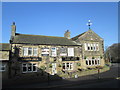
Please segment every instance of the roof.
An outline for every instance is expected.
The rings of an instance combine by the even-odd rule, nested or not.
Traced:
[[[79,37],[83,35],[85,33],[87,32],[85,32],[83,33],[78,35],[70,39],[73,40],[77,40],[78,38]]]
[[[10,44],[8,43],[0,43],[0,50],[5,51],[9,51],[10,49]]]
[[[98,37],[103,40],[100,36],[93,31],[94,30],[89,29],[89,30],[83,33],[76,36],[70,39],[74,41],[76,40],[80,37],[86,33],[91,32],[93,33]]]
[[[49,36],[38,35],[34,35],[22,34],[16,33],[16,35],[12,41],[11,43],[22,44],[35,44],[50,45],[74,45],[72,46],[77,45],[79,44],[77,44],[71,40],[68,39],[64,37]]]

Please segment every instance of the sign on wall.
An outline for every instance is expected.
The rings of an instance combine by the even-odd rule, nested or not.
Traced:
[[[51,56],[56,57],[57,56],[57,52],[56,47],[52,47],[54,48],[51,48]]]
[[[63,47],[64,48],[60,48],[60,56],[67,56],[67,49]]]
[[[49,56],[49,48],[42,48],[41,51],[42,56]]]

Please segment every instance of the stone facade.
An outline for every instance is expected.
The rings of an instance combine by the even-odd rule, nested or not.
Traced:
[[[104,43],[102,42],[104,42],[102,38],[97,35],[96,33],[91,30],[88,30],[88,31],[82,34],[72,38],[72,40],[73,40],[78,43],[82,44],[82,59],[84,60],[84,64],[86,64],[83,66],[88,67],[93,67],[100,66],[104,66],[104,55],[103,57],[104,53]]]
[[[0,77],[4,79],[8,79],[9,77],[9,61],[10,49],[10,45],[5,43],[4,44],[0,44]]]
[[[91,30],[88,30],[88,31],[70,39],[70,32],[67,30],[64,35],[64,37],[45,36],[37,35],[32,35],[22,34],[16,33],[16,27],[15,23],[13,23],[12,28],[12,32],[10,41],[11,49],[10,55],[9,73],[10,77],[30,75],[31,73],[36,75],[40,75],[44,73],[44,72],[49,74],[52,75],[56,75],[60,76],[63,74],[67,73],[71,73],[76,72],[81,69],[94,68],[100,66],[104,66],[104,60],[103,56],[104,52],[103,46],[104,47],[103,39],[99,37],[96,33]],[[2,56],[7,55],[7,53]]]

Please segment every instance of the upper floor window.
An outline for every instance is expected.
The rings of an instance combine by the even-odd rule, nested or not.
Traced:
[[[28,49],[28,55],[31,56],[32,56],[32,48],[30,46]]]
[[[38,48],[33,48],[33,55],[36,56],[38,55]]]
[[[23,50],[23,56],[37,56],[38,54],[38,48],[26,47],[24,47]]]
[[[99,51],[99,44],[98,43],[94,43],[90,44],[91,43],[86,43],[84,44],[85,50],[86,51]]]
[[[24,47],[23,50],[23,55],[26,56],[28,55],[28,48]]]
[[[74,56],[74,48],[68,48],[68,56]]]

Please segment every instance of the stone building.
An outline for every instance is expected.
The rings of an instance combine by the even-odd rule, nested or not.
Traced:
[[[10,56],[9,58],[10,52],[11,48],[10,50],[10,44],[6,43],[0,43],[0,78],[1,76],[4,80],[5,79],[9,78],[9,64]]]
[[[70,39],[76,42],[77,43],[82,45],[82,60],[84,61],[83,63],[86,68],[89,67],[104,66],[104,55],[103,57],[104,53],[104,40],[93,31],[91,29],[89,30],[88,31],[78,35]]]
[[[10,77],[21,76],[27,75],[32,73],[34,74],[35,73],[39,74],[43,73],[43,71],[50,74],[51,75],[56,75],[54,74],[61,75],[64,73],[76,72],[77,71],[80,69],[94,68],[100,66],[104,66],[104,62],[103,55],[104,53],[103,46],[104,48],[103,39],[94,32],[92,30],[88,30],[88,31],[76,36],[77,37],[70,38],[70,34],[69,30],[66,31],[64,35],[64,37],[49,36],[37,35],[33,35],[16,33],[16,27],[15,23],[13,23],[11,33],[10,44],[11,48],[10,53],[10,58],[9,73]]]

